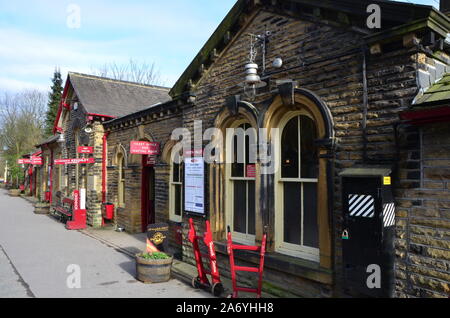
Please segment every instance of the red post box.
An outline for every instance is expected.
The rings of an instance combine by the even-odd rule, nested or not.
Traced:
[[[114,217],[114,204],[108,203],[104,203],[102,206],[102,214],[104,219],[108,220],[112,220]]]

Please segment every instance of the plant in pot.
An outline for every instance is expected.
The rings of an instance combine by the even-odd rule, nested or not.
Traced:
[[[156,251],[150,251],[136,254],[136,271],[137,279],[142,282],[147,283],[157,283],[166,282],[170,280],[173,257],[162,252]]]
[[[44,215],[49,214],[50,210],[50,203],[47,201],[42,201],[40,200],[39,202],[35,203],[34,208],[34,213],[36,214],[40,214]]]
[[[9,195],[13,197],[17,197],[20,196],[21,190],[16,188],[13,188],[9,190]]]

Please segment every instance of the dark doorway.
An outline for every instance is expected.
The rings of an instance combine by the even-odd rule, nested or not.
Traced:
[[[147,232],[147,225],[155,223],[155,174],[153,164],[148,160],[148,156],[143,156],[142,167],[142,173],[141,196],[141,210],[142,228],[142,232]]]

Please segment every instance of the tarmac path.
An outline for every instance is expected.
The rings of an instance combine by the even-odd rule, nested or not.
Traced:
[[[10,197],[5,190],[0,189],[0,297],[76,298],[206,298],[212,295],[200,290],[195,290],[189,286],[175,279],[159,284],[145,284],[138,282],[135,278],[135,264],[134,259],[92,238],[77,231],[67,231],[63,224],[49,216],[33,214],[33,205],[20,197]]]

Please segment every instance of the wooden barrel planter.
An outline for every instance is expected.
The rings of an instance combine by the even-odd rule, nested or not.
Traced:
[[[13,197],[18,197],[20,195],[21,191],[20,189],[10,189],[9,191],[9,195]]]
[[[168,259],[145,259],[141,257],[141,253],[136,254],[136,278],[140,281],[144,283],[160,283],[169,281],[171,276],[171,270],[173,259],[173,257],[169,257]]]
[[[34,212],[35,214],[39,214],[44,215],[49,214],[50,210],[50,205],[49,203],[45,203],[39,202],[35,204],[34,208]]]

